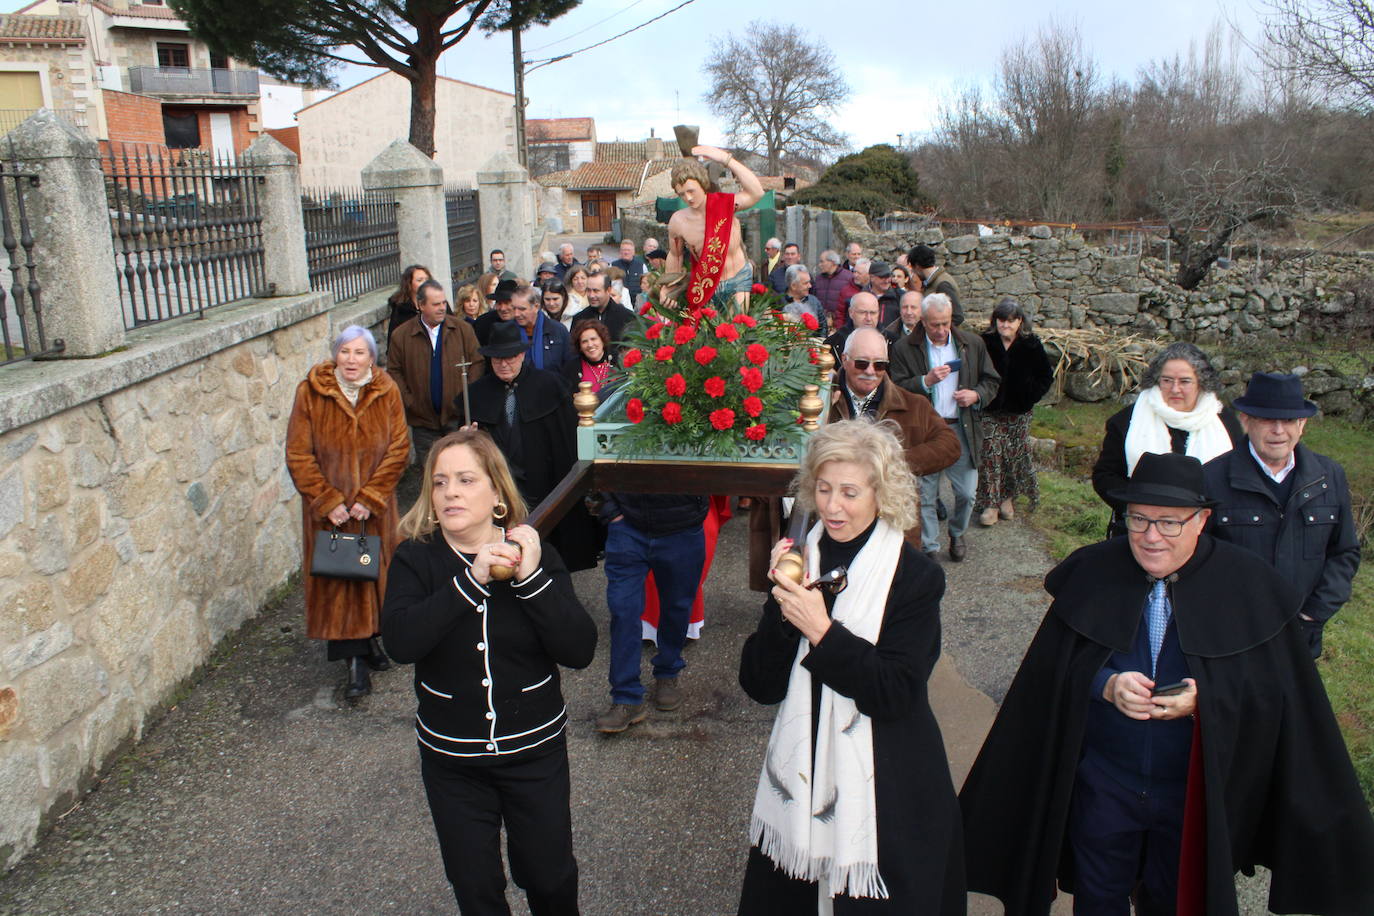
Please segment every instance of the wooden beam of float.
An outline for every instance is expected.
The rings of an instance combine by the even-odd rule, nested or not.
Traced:
[[[628,492],[775,497],[784,495],[799,466],[805,442],[786,447],[761,446],[735,460],[713,460],[690,456],[669,456],[655,459],[618,457],[614,450],[615,432],[626,424],[597,422],[595,418],[599,403],[588,382],[582,382],[573,398],[579,418],[577,433],[579,459],[551,493],[532,511],[526,521],[546,537],[564,516],[591,492],[612,490]],[[834,364],[827,349],[817,371],[821,385],[807,385],[800,402],[804,430],[814,432],[818,427],[829,396],[830,371]]]

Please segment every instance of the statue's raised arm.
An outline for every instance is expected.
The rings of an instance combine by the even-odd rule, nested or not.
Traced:
[[[725,165],[740,184],[742,191],[736,194],[718,193],[704,165],[695,158],[685,158],[672,167],[672,187],[686,206],[674,213],[669,222],[669,249],[666,267],[668,275],[684,270],[684,254],[691,257],[691,272],[686,291],[689,306],[699,309],[717,295],[732,297],[736,303],[745,304],[752,285],[752,266],[744,252],[741,228],[734,211],[752,207],[762,198],[763,188],[757,176],[728,152],[711,146],[698,145],[691,148],[692,155]]]

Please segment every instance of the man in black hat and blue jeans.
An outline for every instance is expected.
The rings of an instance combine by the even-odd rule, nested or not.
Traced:
[[[1016,675],[959,798],[964,817],[968,890],[1000,897],[1008,913],[1048,913],[1057,886],[1074,895],[1074,916],[1127,916],[1132,898],[1140,915],[1237,913],[1234,873],[1263,863],[1272,873],[1268,906],[1273,913],[1374,913],[1374,825],[1296,616],[1300,600],[1278,571],[1253,553],[1203,533],[1214,506],[1204,493],[1203,467],[1190,455],[1145,453],[1124,489],[1111,494],[1125,505],[1126,536],[1080,548],[1047,575],[1044,585],[1054,600]]]
[[[1349,485],[1340,464],[1299,444],[1309,418],[1317,412],[1317,404],[1304,398],[1301,379],[1294,375],[1257,372],[1252,376],[1245,394],[1233,402],[1248,441],[1205,465],[1205,490],[1218,505],[1209,522],[1209,534],[1253,551],[1272,564],[1303,598],[1299,616],[1314,658],[1320,656],[1323,626],[1351,596],[1352,582],[1360,563],[1360,548],[1354,525]]]

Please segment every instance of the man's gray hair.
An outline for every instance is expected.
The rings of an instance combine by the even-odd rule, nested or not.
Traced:
[[[855,260],[853,265],[857,273],[858,272],[867,272],[871,265],[871,259],[862,257]]]
[[[785,284],[790,287],[798,275],[804,273],[810,275],[810,272],[806,265],[799,263],[788,266],[785,272]]]
[[[768,239],[764,244],[765,249],[770,248],[774,248],[781,249],[782,243],[778,238],[774,237]]]
[[[333,341],[331,349],[332,358],[337,361],[339,351],[345,344],[357,339],[361,338],[366,342],[374,363],[378,358],[378,347],[374,336],[371,331],[358,325],[349,325],[342,330]]]
[[[1219,373],[1213,366],[1209,356],[1197,346],[1188,342],[1174,342],[1166,347],[1153,358],[1140,380],[1140,391],[1157,386],[1165,364],[1172,360],[1183,360],[1193,367],[1201,390],[1215,392],[1221,388]]]
[[[574,246],[570,243],[564,242],[559,247],[559,252],[562,253],[565,249],[571,254],[574,250]]]
[[[953,311],[953,305],[948,295],[941,293],[934,293],[924,297],[922,303],[922,315],[924,316],[934,311]]]
[[[839,253],[832,249],[826,249],[819,256],[819,260],[831,263],[837,266],[842,263],[842,259]]]
[[[850,355],[855,345],[855,340],[861,336],[864,332],[869,332],[878,336],[883,343],[886,352],[888,340],[877,328],[861,327],[853,330],[846,339],[843,349],[843,355]]]

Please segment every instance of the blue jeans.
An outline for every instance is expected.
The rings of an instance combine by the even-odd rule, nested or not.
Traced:
[[[919,477],[920,507],[923,550],[930,552],[937,551],[940,546],[936,502],[941,474],[948,476],[954,496],[954,506],[948,517],[948,530],[951,537],[963,535],[969,524],[977,488],[977,469],[972,462],[970,446],[961,424],[949,424],[960,442],[961,452],[960,457],[956,463],[942,471]]]
[[[652,569],[661,603],[657,639],[658,651],[652,660],[654,678],[675,678],[686,663],[681,657],[692,607],[705,559],[705,540],[702,525],[659,537],[648,537],[624,519],[609,524],[605,552],[604,568],[607,578],[607,601],[610,612],[611,645],[609,679],[613,702],[635,705],[644,701],[644,688],[640,680],[642,627],[641,621],[644,605],[645,576]]]

